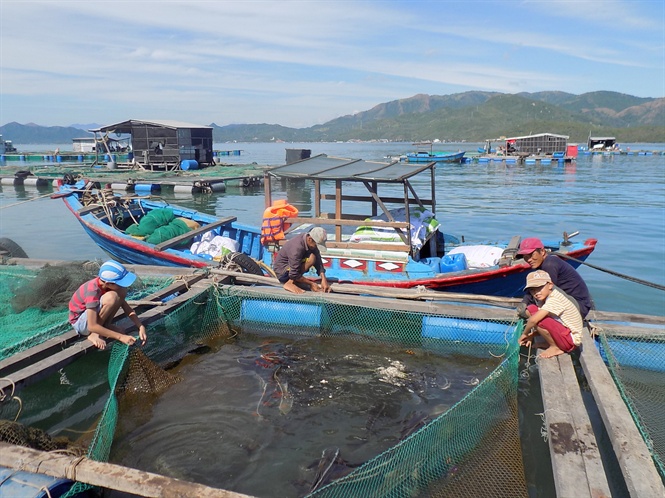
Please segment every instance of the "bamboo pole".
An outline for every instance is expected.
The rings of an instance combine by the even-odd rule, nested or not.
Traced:
[[[0,465],[12,469],[42,474],[58,478],[64,478],[91,485],[151,498],[252,498],[247,495],[168,477],[109,463],[99,462],[87,458],[52,452],[45,452],[0,442]]]

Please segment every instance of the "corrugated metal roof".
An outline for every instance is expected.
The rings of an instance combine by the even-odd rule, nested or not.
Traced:
[[[213,129],[210,126],[200,125],[183,122],[172,120],[138,120],[130,119],[130,120],[103,126],[99,128],[87,130],[93,132],[97,132],[116,131],[124,133],[128,133],[132,126],[142,125],[141,124],[158,126],[161,127],[175,129]]]
[[[389,183],[403,182],[409,178],[422,172],[435,168],[435,162],[416,166],[396,161],[389,163],[377,162],[346,158],[330,157],[325,154],[321,154],[316,156],[289,164],[272,168],[267,172],[273,176],[278,177],[320,180],[369,181],[375,181]]]
[[[539,137],[548,136],[567,139],[569,138],[569,136],[553,134],[551,133],[541,133],[539,134],[530,135],[526,136],[512,137],[507,138],[504,140],[512,140],[525,139]]]

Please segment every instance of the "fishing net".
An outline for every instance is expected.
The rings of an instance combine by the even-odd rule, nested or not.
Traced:
[[[598,335],[601,354],[607,364],[611,374],[651,454],[662,479],[665,481],[665,419],[663,415],[663,405],[665,401],[665,332],[664,328],[643,327],[640,334],[634,327],[630,333],[616,333],[608,334],[600,330]]]
[[[0,272],[0,343],[0,361],[27,349],[71,330],[68,320],[68,304],[73,294],[81,284],[97,275],[101,261],[91,262],[69,262],[56,265],[48,265],[38,270],[17,266],[0,265]],[[173,279],[169,277],[138,278],[130,288],[127,296],[127,300],[139,300],[154,292],[171,284]]]

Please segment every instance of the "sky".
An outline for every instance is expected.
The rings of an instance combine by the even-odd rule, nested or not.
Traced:
[[[198,1],[0,0],[0,126],[12,122],[64,127],[73,124],[112,124],[130,119],[179,121],[202,125],[270,123],[299,128],[320,124],[338,117],[368,110],[379,104],[420,94],[445,95],[476,90],[506,93],[560,91],[576,94],[605,90],[642,97],[665,98],[665,0],[560,0],[488,1],[280,0]]]

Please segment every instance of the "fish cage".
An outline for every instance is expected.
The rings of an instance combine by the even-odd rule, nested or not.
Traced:
[[[223,374],[200,386],[199,394],[185,387],[187,373],[212,350],[231,350],[246,362],[247,373],[228,383],[257,379],[259,400],[242,400],[235,410],[265,433],[277,433],[280,440],[301,423],[292,422],[288,430],[269,429],[266,423],[276,420],[285,425],[293,414],[315,419],[309,412],[317,399],[331,409],[335,394],[369,383],[399,394],[398,401],[379,401],[361,413],[368,416],[367,423],[355,428],[366,436],[341,438],[338,443],[366,449],[367,440],[378,439],[385,447],[361,461],[349,463],[337,449],[324,448],[317,466],[298,465],[305,477],[291,494],[315,496],[528,496],[519,438],[517,396],[520,322],[505,319],[506,313],[493,314],[493,306],[424,307],[397,300],[361,297],[354,299],[309,293],[301,296],[276,293],[273,288],[211,284],[150,326],[148,343],[140,350],[116,342],[110,350],[82,358],[40,385],[29,386],[21,395],[24,407],[17,421],[39,425],[44,431],[67,433],[68,426],[89,435],[71,443],[81,445],[89,458],[102,462],[122,463],[122,441],[118,436],[136,430],[136,419],[123,411],[135,396],[135,406],[144,407],[148,399],[164,403],[172,389],[176,400],[191,413],[225,381]],[[450,386],[430,371],[434,362],[445,364],[456,361],[484,371],[474,382],[458,382],[456,399],[444,402],[430,400],[427,389],[443,392]],[[71,390],[96,392],[99,413],[86,417],[93,430],[85,431],[72,412],[63,420],[59,414]],[[312,348],[306,357],[314,359],[304,367],[301,349],[269,350],[278,336]],[[359,373],[355,353],[366,348],[374,350],[383,367],[370,363]],[[204,484],[257,496],[266,494],[231,480]],[[17,275],[27,283],[40,279],[35,271],[13,268],[2,273],[2,278],[16,279]],[[430,411],[421,416],[400,413],[402,397]],[[66,309],[59,308],[45,327],[51,331],[66,326]],[[258,337],[258,354],[241,353],[242,338]],[[218,446],[241,430],[241,426],[228,428],[209,443]],[[305,450],[306,438],[296,438],[299,449],[273,461],[294,460]],[[190,480],[195,478],[164,463],[163,473]],[[215,437],[202,437],[195,425],[189,426],[191,440],[200,444]],[[342,356],[323,354],[329,346],[343,345],[349,352]],[[90,486],[77,482],[66,496],[81,496]],[[262,447],[261,442],[242,446],[251,460]],[[16,340],[3,354],[15,354],[29,346]],[[3,418],[13,417],[11,401],[0,406]],[[343,358],[346,375],[334,375]],[[170,281],[156,279],[151,285],[166,286]],[[392,419],[405,418],[406,424],[393,424]],[[261,469],[251,468],[254,476],[264,475]],[[96,379],[94,387],[85,385],[86,379]],[[188,453],[181,449],[177,458],[186,459]],[[107,359],[109,367],[100,372],[103,359]],[[213,461],[216,474],[222,474],[217,461]],[[379,375],[391,374],[392,384]],[[5,309],[5,314],[15,314],[15,310]],[[13,295],[21,292],[13,285]]]

